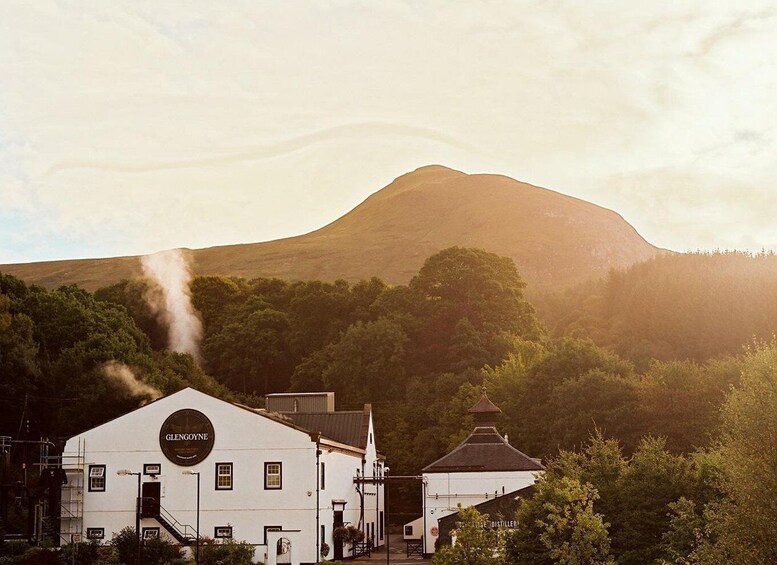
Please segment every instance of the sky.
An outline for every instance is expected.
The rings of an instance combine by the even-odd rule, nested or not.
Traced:
[[[441,164],[469,173],[498,173],[568,194],[617,211],[654,245],[681,251],[703,249],[777,250],[777,7],[772,1],[635,2],[363,1],[130,1],[0,0],[0,263],[152,253],[164,249],[263,241],[305,233],[331,222],[400,175],[427,164]]]

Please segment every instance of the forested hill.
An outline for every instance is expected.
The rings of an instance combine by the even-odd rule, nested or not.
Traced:
[[[391,284],[406,284],[430,255],[450,246],[478,247],[512,259],[532,291],[534,287],[560,287],[603,276],[612,268],[623,268],[657,255],[661,251],[647,242],[619,214],[584,201],[498,175],[484,174],[470,175],[441,166],[427,166],[400,177],[341,218],[313,233],[270,242],[223,246],[192,251],[196,274],[280,278],[288,280],[356,281],[376,276]],[[49,288],[74,283],[91,291],[141,274],[137,257],[124,257],[1,265],[0,271]]]
[[[519,449],[548,463],[531,500],[523,506],[506,552],[539,555],[532,563],[559,563],[558,547],[571,547],[572,555],[591,555],[592,543],[601,559],[587,562],[639,565],[646,563],[777,563],[775,512],[777,405],[777,343],[759,343],[736,356],[703,362],[651,360],[641,368],[584,338],[550,338],[523,294],[525,285],[511,260],[480,250],[454,247],[430,256],[408,285],[388,286],[376,277],[359,283],[199,277],[192,283],[193,302],[203,319],[202,366],[188,355],[165,350],[167,329],[145,302],[144,280],[124,281],[91,294],[73,285],[49,290],[0,273],[0,433],[24,440],[46,437],[56,442],[130,410],[155,397],[191,386],[229,400],[256,406],[269,390],[335,391],[339,408],[355,408],[372,402],[380,447],[395,475],[413,475],[463,441],[475,424],[467,411],[482,395],[482,385],[502,411],[499,429]],[[745,333],[748,319],[758,323],[776,319],[775,255],[692,255],[652,260],[560,298],[579,303],[579,314],[565,321],[567,330],[600,330],[602,337],[640,339],[655,347],[657,337],[676,348],[712,343],[727,331]],[[420,489],[398,485],[392,492],[393,525],[418,515]],[[14,504],[1,530],[18,533],[28,521],[24,504]],[[37,472],[19,449],[9,485]],[[555,527],[569,516],[576,529]],[[536,546],[543,539],[551,540],[550,550]],[[0,558],[9,546],[0,542]]]
[[[586,336],[638,363],[653,359],[691,359],[699,361],[742,352],[744,346],[756,339],[770,340],[777,331],[777,255],[770,253],[751,254],[739,252],[677,254],[660,256],[621,271],[613,271],[603,280],[588,283],[536,303],[540,314],[555,335],[562,336]]]

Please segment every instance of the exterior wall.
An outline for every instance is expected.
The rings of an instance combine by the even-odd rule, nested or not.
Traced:
[[[320,490],[320,525],[325,527],[325,541],[331,548],[327,559],[333,559],[334,543],[332,536],[334,525],[334,514],[333,501],[347,500],[343,516],[344,523],[362,529],[367,537],[374,530],[374,546],[381,546],[385,541],[385,528],[382,536],[380,530],[381,515],[384,511],[383,498],[384,489],[382,485],[366,484],[360,486],[364,492],[364,511],[362,516],[361,507],[361,498],[353,483],[354,478],[363,474],[368,479],[373,478],[373,473],[378,472],[375,464],[379,462],[375,448],[373,422],[371,418],[369,432],[374,441],[368,443],[363,459],[344,454],[333,445],[322,444],[321,462],[325,465],[326,476],[324,488]],[[350,555],[350,548],[345,547],[345,556]],[[347,476],[351,481],[343,480]]]
[[[505,471],[499,472],[424,473],[424,512],[425,520],[424,543],[424,552],[430,554],[435,552],[435,543],[439,536],[438,520],[443,517],[458,512],[458,504],[466,507],[490,500],[502,495],[534,484],[537,476],[537,471]],[[433,528],[437,535],[433,534]]]
[[[423,533],[424,527],[423,516],[405,524],[403,530],[403,540],[415,540],[420,539]]]
[[[79,439],[85,447],[84,482],[88,484],[89,465],[105,465],[105,492],[84,491],[83,532],[90,528],[104,528],[106,541],[123,528],[135,525],[135,503],[138,485],[137,476],[116,476],[120,468],[142,473],[144,464],[162,464],[159,477],[141,476],[141,481],[161,483],[161,506],[181,523],[196,526],[197,478],[182,471],[200,472],[200,536],[213,537],[216,526],[231,526],[233,538],[257,545],[256,557],[262,561],[266,551],[264,531],[265,526],[279,526],[286,530],[300,530],[296,538],[302,546],[293,548],[295,561],[316,563],[316,495],[317,485],[316,444],[307,432],[290,427],[266,417],[190,389],[185,389],[70,439],[65,446],[65,453],[76,451]],[[192,467],[181,467],[168,460],[161,451],[159,440],[160,427],[170,414],[184,408],[194,409],[206,415],[213,425],[215,438],[213,449],[203,461]],[[359,498],[353,484],[354,473],[365,455],[361,450],[345,446],[329,451],[323,444],[321,460],[326,466],[326,483],[320,497],[320,523],[326,526],[327,542],[331,547],[332,499],[347,500],[346,519],[358,524]],[[264,466],[265,462],[280,462],[282,466],[282,489],[264,489]],[[216,463],[233,463],[233,490],[216,490]],[[154,518],[143,518],[141,527],[160,528],[160,535],[167,535],[166,531]]]

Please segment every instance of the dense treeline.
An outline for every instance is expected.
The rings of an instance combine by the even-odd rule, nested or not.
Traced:
[[[648,562],[671,555],[730,555],[757,530],[759,540],[775,532],[774,524],[756,518],[772,508],[747,509],[777,484],[757,480],[747,461],[757,460],[760,473],[777,468],[770,450],[757,451],[757,445],[772,442],[777,412],[773,358],[776,346],[741,347],[756,335],[769,335],[772,289],[769,276],[777,264],[773,256],[693,255],[684,262],[670,255],[542,303],[556,337],[548,333],[525,298],[523,281],[510,260],[479,250],[450,247],[430,258],[407,286],[390,286],[376,278],[357,283],[201,277],[192,282],[193,303],[203,319],[202,362],[166,351],[167,330],[145,303],[143,281],[125,281],[90,294],[73,286],[49,291],[0,274],[0,393],[2,434],[65,437],[128,411],[150,398],[148,392],[107,378],[105,364],[116,363],[133,371],[139,382],[169,393],[188,384],[224,398],[253,402],[268,392],[334,390],[340,410],[373,403],[381,446],[395,474],[413,474],[451,449],[472,429],[466,410],[477,401],[483,384],[503,411],[499,427],[522,452],[553,460],[533,511],[540,512],[551,502],[571,505],[597,527],[600,554],[623,563]],[[393,507],[411,510],[418,489],[412,488]],[[732,266],[741,263],[747,276],[738,275]],[[749,530],[732,525],[749,520]],[[761,309],[744,304],[762,301]],[[570,315],[559,315],[565,303]],[[761,428],[751,424],[766,417]]]
[[[146,334],[139,329],[124,307],[96,299],[89,293],[75,286],[68,286],[53,290],[30,286],[11,276],[0,274],[0,419],[0,434],[20,439],[58,438],[70,436],[124,413],[151,399],[156,389],[164,395],[189,385],[222,397],[229,397],[231,393],[205,374],[189,356],[153,350]],[[123,381],[111,376],[108,366],[125,368]]]
[[[261,395],[275,391],[335,390],[339,408],[357,408],[366,401],[374,404],[384,449],[396,472],[413,474],[457,444],[472,427],[465,410],[476,401],[483,383],[505,414],[500,425],[518,447],[533,456],[547,457],[561,450],[578,448],[595,428],[618,438],[627,454],[632,452],[646,433],[665,437],[668,450],[680,454],[710,443],[720,422],[720,406],[729,387],[737,382],[740,362],[732,357],[701,363],[690,361],[653,361],[640,368],[583,337],[550,338],[524,297],[524,285],[512,262],[481,250],[451,248],[431,257],[407,286],[390,287],[376,278],[355,284],[208,277],[194,279],[193,300],[204,321],[203,356],[205,369],[220,382],[241,393]],[[157,344],[164,344],[164,333],[143,301],[143,284],[133,281],[97,291],[97,298],[122,304]]]
[[[777,332],[777,255],[770,253],[718,252],[661,255],[622,271],[612,271],[604,281],[588,283],[556,296],[542,296],[536,304],[554,335],[585,336],[642,366],[651,360],[693,359],[698,361],[741,352],[742,346],[755,338],[768,339]]]
[[[557,563],[599,565],[719,565],[725,563],[740,565],[777,563],[777,503],[774,498],[777,476],[777,343],[751,347],[741,360],[741,382],[724,401],[720,437],[713,447],[686,454],[672,454],[667,450],[663,438],[644,437],[632,455],[625,455],[618,442],[595,432],[581,450],[561,452],[550,460],[531,497],[521,501],[515,517],[517,526],[510,531],[488,530],[482,526],[486,518],[471,507],[460,511],[456,529],[458,543],[435,554],[434,565],[474,564],[481,565],[552,565]]]

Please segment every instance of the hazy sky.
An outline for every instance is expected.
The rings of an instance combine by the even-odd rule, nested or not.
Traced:
[[[619,212],[651,243],[678,250],[725,248],[777,250],[777,6],[772,2],[607,2],[377,1],[73,2],[62,0],[0,0],[0,262],[146,253],[166,248],[262,241],[306,232],[332,221],[402,173],[435,162],[468,172],[497,172],[591,201]]]

